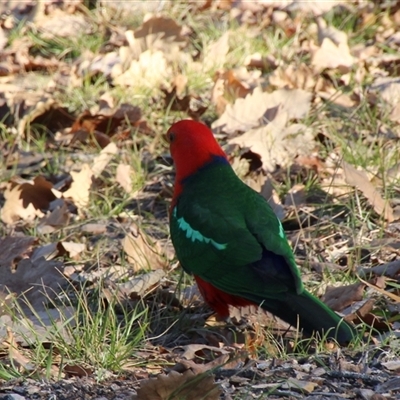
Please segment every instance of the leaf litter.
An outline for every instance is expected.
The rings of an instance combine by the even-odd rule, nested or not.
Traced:
[[[133,398],[177,398],[198,392],[197,398],[285,398],[361,397],[366,399],[389,397],[399,392],[394,359],[398,353],[398,230],[396,166],[398,162],[398,58],[399,11],[391,6],[341,2],[233,2],[215,1],[189,2],[185,9],[167,3],[155,10],[150,2],[137,2],[129,8],[121,2],[105,3],[89,12],[80,1],[39,1],[35,10],[33,2],[15,2],[0,23],[0,111],[3,137],[0,174],[1,240],[0,316],[1,360],[6,364],[11,360],[22,374],[44,374],[44,368],[31,357],[31,348],[52,341],[51,328],[62,331],[77,311],[75,302],[61,300],[72,287],[90,297],[94,291],[101,291],[101,300],[110,305],[118,297],[118,311],[143,305],[153,317],[140,351],[148,366],[132,367],[137,380],[116,378],[118,388],[111,394],[112,379],[96,383],[97,369],[78,360],[63,367],[59,358],[53,357],[51,376],[69,383],[78,394],[89,384],[93,399],[102,389],[108,399],[124,389]],[[384,348],[380,355],[359,358],[351,350],[328,346],[318,357],[304,351],[302,359],[282,357],[282,351],[298,351],[295,329],[282,334],[286,327],[270,315],[232,311],[233,325],[211,320],[209,310],[187,281],[180,285],[167,232],[167,208],[171,195],[171,167],[160,137],[172,120],[188,117],[199,119],[212,125],[240,176],[269,200],[282,221],[307,285],[348,320],[375,328],[366,352]],[[97,37],[102,40],[101,46],[79,51],[80,37],[87,41]],[[339,12],[354,16],[353,27],[333,23]],[[19,383],[4,383],[2,389],[27,394]],[[373,111],[377,121],[358,116],[367,107]],[[51,385],[30,380],[29,385],[53,390]],[[211,25],[219,32],[207,38],[203,35]],[[339,276],[334,287],[319,283]],[[378,146],[380,163],[370,155]],[[364,165],[361,156],[371,157],[372,165]],[[14,29],[29,15],[31,22],[22,22],[17,36]],[[84,98],[86,87],[90,87],[90,98]],[[107,16],[107,30],[101,24]]]

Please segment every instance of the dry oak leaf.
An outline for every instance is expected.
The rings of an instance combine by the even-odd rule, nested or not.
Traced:
[[[275,69],[269,77],[269,83],[274,86],[278,88],[286,88],[293,89],[297,88],[310,91],[313,91],[317,84],[317,80],[322,78],[317,77],[313,71],[308,65],[302,63],[299,65],[292,64],[288,66],[281,66]]]
[[[63,198],[71,198],[74,203],[78,208],[82,208],[86,207],[89,203],[90,188],[91,188],[93,176],[93,172],[90,166],[85,163],[79,172],[71,171],[70,173],[73,180],[69,189],[63,193]]]
[[[123,294],[128,296],[132,298],[141,297],[145,296],[147,293],[159,285],[161,280],[166,274],[163,269],[159,269],[145,274],[140,275],[124,283],[118,284],[116,285],[118,290]]]
[[[378,77],[370,87],[370,91],[374,92],[379,94],[381,99],[386,103],[389,113],[390,111],[389,117],[392,121],[399,122],[400,120],[400,77]]]
[[[0,239],[0,250],[1,248],[0,257],[0,268],[10,268],[12,265],[15,259],[17,259],[24,255],[30,248],[36,239],[32,237],[26,236],[21,237],[13,236],[7,236]]]
[[[133,398],[136,400],[176,400],[187,399],[218,400],[220,397],[220,390],[219,386],[215,384],[213,377],[207,373],[203,374],[196,374],[190,369],[182,373],[172,371],[167,375],[160,375],[156,378],[145,379],[140,382],[140,387],[137,391],[137,396]]]
[[[391,223],[394,219],[393,209],[387,201],[383,199],[381,195],[373,184],[369,180],[367,174],[363,170],[358,170],[351,165],[343,161],[342,166],[344,171],[345,177],[346,182],[350,185],[356,188],[362,192],[376,212],[378,214],[383,216],[387,222]]]
[[[55,200],[60,195],[58,191],[54,189],[52,184],[44,178],[38,175],[32,182],[28,181],[24,181],[21,183],[9,182],[4,193],[5,201],[4,205],[1,210],[0,215],[4,223],[8,224],[12,224],[16,222],[20,219],[31,222],[37,217],[43,217],[44,213],[41,211],[48,209],[51,201]]]
[[[26,258],[21,260],[18,264],[15,271],[10,268],[2,268],[1,275],[1,281],[0,288],[7,288],[7,290],[21,297],[21,304],[25,309],[25,298],[35,309],[42,308],[43,304],[47,302],[49,298],[55,298],[60,291],[60,284],[66,281],[61,272],[62,270],[62,262],[53,260],[46,260],[43,256],[34,260]]]
[[[35,22],[35,26],[39,29],[43,38],[48,39],[53,39],[56,37],[74,38],[90,32],[90,30],[88,22],[82,14],[73,14],[75,15],[68,14],[58,9],[57,12],[53,13],[49,16],[44,16]]]
[[[355,302],[363,300],[363,295],[366,285],[360,282],[357,282],[351,285],[336,287],[328,287],[322,299],[323,302],[335,311],[341,311]]]
[[[69,257],[72,259],[78,259],[79,254],[83,252],[86,248],[86,246],[84,243],[80,243],[70,242],[62,241],[64,242],[59,242],[58,247],[62,246],[62,250],[63,250],[68,253]]]
[[[268,102],[269,94],[256,87],[253,92],[248,94],[244,99],[240,98],[236,99],[233,105],[229,104],[226,107],[224,112],[219,119],[213,122],[212,127],[214,129],[222,128],[225,133],[233,133],[237,131],[245,131],[258,126],[262,123],[263,117],[269,106]]]
[[[217,71],[211,97],[212,103],[216,105],[218,115],[221,115],[224,111],[226,106],[229,102],[228,99],[244,98],[247,95],[256,87],[260,80],[261,72],[256,70],[250,72],[244,67],[241,68]]]
[[[247,95],[244,99],[238,98],[233,105],[228,104],[222,116],[211,125],[213,129],[221,129],[227,133],[233,133],[237,131],[247,131],[271,121],[276,117],[277,113],[287,112],[287,119],[300,119],[307,115],[309,111],[312,94],[300,89],[288,90],[290,89],[280,89],[270,93],[263,92],[258,86],[252,93]]]
[[[348,72],[355,62],[354,57],[350,54],[350,50],[348,45],[344,43],[336,44],[329,38],[324,38],[321,45],[318,49],[314,50],[311,63],[319,73],[325,69],[332,69],[339,68],[343,73]]]
[[[202,65],[204,70],[208,71],[214,68],[218,68],[223,66],[226,60],[226,57],[229,51],[229,40],[231,33],[230,31],[227,31],[217,40],[213,42],[206,46],[203,52],[204,55]]]
[[[43,234],[45,233],[49,233],[53,232],[57,229],[63,227],[67,225],[70,219],[70,213],[68,209],[67,204],[61,199],[57,200],[62,202],[52,210],[50,214],[47,215],[41,219],[39,224],[37,227],[38,231]]]
[[[273,172],[277,166],[285,167],[289,166],[293,163],[296,156],[304,156],[310,154],[315,147],[314,135],[311,129],[302,124],[296,124],[286,127],[288,120],[288,116],[286,112],[281,112],[278,110],[277,116],[267,125],[254,129],[252,129],[242,135],[230,140],[229,143],[235,143],[243,147],[249,148],[253,152],[259,154],[261,157],[263,168],[268,171]]]
[[[94,159],[91,168],[93,174],[96,178],[100,176],[103,171],[109,163],[114,156],[118,153],[118,149],[115,143],[111,142],[104,148],[101,151]]]
[[[131,165],[127,164],[120,163],[117,168],[116,175],[116,180],[119,185],[123,188],[126,193],[130,194],[132,191],[132,177],[131,179],[132,170]]]
[[[54,342],[54,329],[68,342],[71,343],[71,338],[68,332],[70,328],[76,321],[76,310],[72,307],[66,307],[58,305],[57,308],[51,308],[35,307],[34,315],[27,309],[24,315],[20,315],[17,319],[7,315],[0,316],[0,340],[4,339],[7,335],[7,329],[10,328],[20,345],[28,347],[33,345],[35,346],[40,342],[45,342],[49,343]]]
[[[130,234],[126,235],[122,242],[123,248],[127,256],[128,261],[133,265],[133,271],[148,270],[154,270],[162,268],[166,266],[166,260],[161,255],[163,252],[159,243],[153,241],[137,226],[132,226]]]
[[[129,41],[131,48],[138,54],[148,49],[159,50],[168,53],[172,52],[172,47],[181,48],[187,44],[187,39],[182,34],[182,27],[171,18],[163,16],[149,16],[139,28],[134,31],[133,35],[134,41]]]
[[[124,72],[117,68],[114,68],[112,72],[113,83],[118,86],[142,87],[145,86],[151,88],[156,88],[167,82],[172,73],[171,69],[163,52],[159,50],[156,51],[152,50],[146,50],[145,52],[141,53],[138,60],[131,61],[129,68]]]

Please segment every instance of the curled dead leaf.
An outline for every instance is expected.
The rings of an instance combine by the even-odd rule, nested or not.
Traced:
[[[124,283],[116,285],[123,295],[126,295],[132,298],[142,297],[157,286],[165,275],[165,273],[163,270],[159,269],[146,274],[140,275]]]
[[[130,194],[132,191],[132,181],[131,176],[132,170],[130,165],[126,164],[120,163],[117,168],[116,175],[116,180],[119,185],[123,188],[126,193]]]
[[[355,187],[361,191],[367,199],[376,212],[384,217],[386,221],[391,222],[394,220],[393,210],[389,203],[385,200],[382,197],[378,191],[375,187],[369,180],[365,172],[361,170],[355,169],[352,165],[347,163],[343,161],[342,164],[344,170],[346,182],[350,185]]]
[[[345,308],[351,305],[355,302],[363,299],[364,289],[366,285],[360,282],[351,285],[336,287],[328,287],[325,294],[322,299],[323,302],[335,311],[341,311]]]
[[[71,171],[71,175],[73,180],[69,189],[63,193],[63,198],[71,198],[75,205],[79,208],[83,208],[87,206],[89,202],[89,198],[90,190],[92,184],[93,172],[91,168],[88,164],[84,164],[79,172]]]
[[[287,121],[291,119],[300,119],[308,115],[312,94],[300,89],[295,89],[291,90],[285,89],[280,89],[270,93],[263,92],[258,86],[253,92],[247,95],[244,99],[238,98],[233,105],[228,104],[224,112],[219,119],[212,124],[213,129],[221,129],[227,133],[233,133],[237,131],[244,131],[276,121],[279,115],[286,114]]]
[[[219,400],[220,391],[219,387],[215,384],[212,376],[207,373],[201,374],[195,374],[192,370],[188,370],[183,373],[172,371],[167,375],[160,375],[156,378],[145,379],[140,382],[140,387],[137,391],[136,400],[169,400],[190,399]]]
[[[2,220],[7,224],[12,224],[21,219],[25,221],[32,221],[37,217],[45,216],[42,210],[48,209],[51,201],[55,200],[59,195],[58,191],[54,190],[52,184],[44,178],[38,175],[32,182],[24,181],[21,183],[10,182],[7,186],[7,188],[4,193],[4,196],[6,200],[0,214]]]
[[[33,237],[25,236],[21,237],[13,236],[7,236],[0,239],[0,248],[2,249],[0,253],[0,268],[10,268],[15,260],[18,259],[28,251],[36,239]]]
[[[126,235],[122,242],[123,248],[127,256],[128,261],[133,265],[134,271],[145,270],[154,270],[162,268],[166,266],[166,262],[161,255],[163,253],[160,244],[152,240],[137,226],[133,226],[131,229],[132,233]]]

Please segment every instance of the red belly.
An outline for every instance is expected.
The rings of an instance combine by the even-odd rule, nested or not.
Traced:
[[[219,316],[225,318],[229,316],[229,305],[239,308],[255,304],[255,303],[241,297],[229,294],[224,292],[197,276],[194,276],[200,291],[204,299]]]

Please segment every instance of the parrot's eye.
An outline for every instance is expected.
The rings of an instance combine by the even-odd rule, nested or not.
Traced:
[[[169,142],[172,143],[175,139],[175,134],[174,132],[170,132],[168,135]]]

